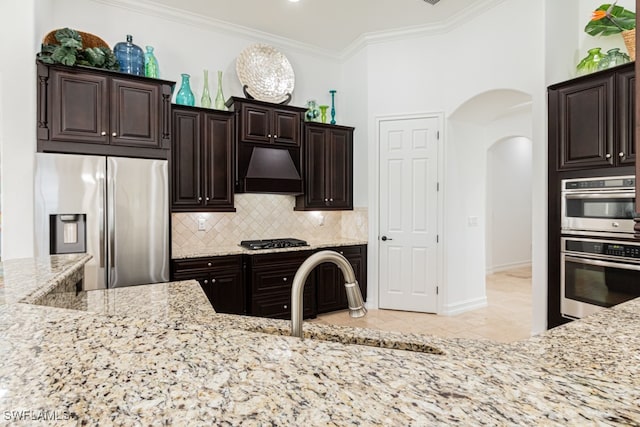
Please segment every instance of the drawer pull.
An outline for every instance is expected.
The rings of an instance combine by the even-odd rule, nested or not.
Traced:
[[[211,283],[214,284],[212,283],[216,283],[216,279],[212,279]]]
[[[288,305],[285,304],[284,307],[284,309],[288,309]]]
[[[210,262],[206,264],[208,265],[206,266],[211,267],[212,265],[212,263]]]
[[[208,284],[208,280],[204,280],[204,284]]]
[[[101,134],[101,136],[106,136],[107,132],[106,134],[106,131],[102,131]]]
[[[284,281],[286,282],[287,281],[287,277],[284,277],[283,280]]]

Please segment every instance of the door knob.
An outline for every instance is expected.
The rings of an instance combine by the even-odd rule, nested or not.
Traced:
[[[381,239],[382,241],[393,240],[392,238],[388,238],[387,236],[382,236]]]

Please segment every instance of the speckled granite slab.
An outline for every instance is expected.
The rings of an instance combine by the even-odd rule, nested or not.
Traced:
[[[127,288],[118,305],[99,304],[90,312],[19,303],[0,305],[0,411],[6,423],[30,424],[23,414],[56,414],[60,425],[397,425],[640,425],[640,301],[633,301],[519,343],[497,344],[486,341],[437,339],[433,337],[379,333],[378,337],[427,343],[443,350],[442,355],[283,336],[249,331],[260,327],[280,334],[288,322],[219,314],[208,311],[194,281],[163,285],[156,296],[144,299],[154,285]],[[304,324],[307,336],[358,337],[352,329]],[[134,309],[148,303],[157,307],[147,312]],[[168,306],[167,315],[157,315]]]

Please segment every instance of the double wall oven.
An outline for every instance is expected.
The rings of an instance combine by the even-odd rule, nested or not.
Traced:
[[[561,313],[565,318],[581,318],[598,310],[603,307],[609,307],[640,296],[640,242],[633,239],[635,206],[635,176],[630,176],[568,179],[561,181],[562,189],[561,224],[562,228],[561,249]]]

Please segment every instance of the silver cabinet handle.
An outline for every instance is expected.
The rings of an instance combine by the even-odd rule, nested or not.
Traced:
[[[612,157],[611,154],[607,153],[605,156],[605,158],[609,159],[610,158]]]
[[[213,266],[211,265],[213,264],[209,262],[207,265],[209,267]]]
[[[211,199],[208,197],[206,197],[206,201],[209,201]]]
[[[268,134],[268,138],[271,138],[273,136],[270,134]]]
[[[285,304],[283,307],[285,308],[283,309],[288,309],[288,305]]]
[[[202,197],[198,197],[198,201],[202,201]]]
[[[207,284],[208,284],[208,280],[204,280],[204,283]]]
[[[216,283],[216,279],[215,278],[211,280],[211,283]]]
[[[621,225],[617,222],[612,222],[612,224],[611,224],[613,228],[617,228]]]
[[[101,134],[101,136],[106,136],[107,132],[106,134],[106,131],[102,131]]]
[[[326,198],[323,200],[326,202],[328,202],[328,199]]]
[[[283,280],[285,283],[287,281],[287,277],[284,277]]]
[[[329,201],[332,202],[335,200],[332,198],[330,198]]]
[[[114,131],[112,134],[113,137],[116,137],[117,135],[116,131],[115,133]]]
[[[277,139],[278,137],[275,133],[274,135],[274,139]]]
[[[618,157],[622,157],[621,158],[625,156],[624,152],[620,152],[618,155],[620,156]]]

